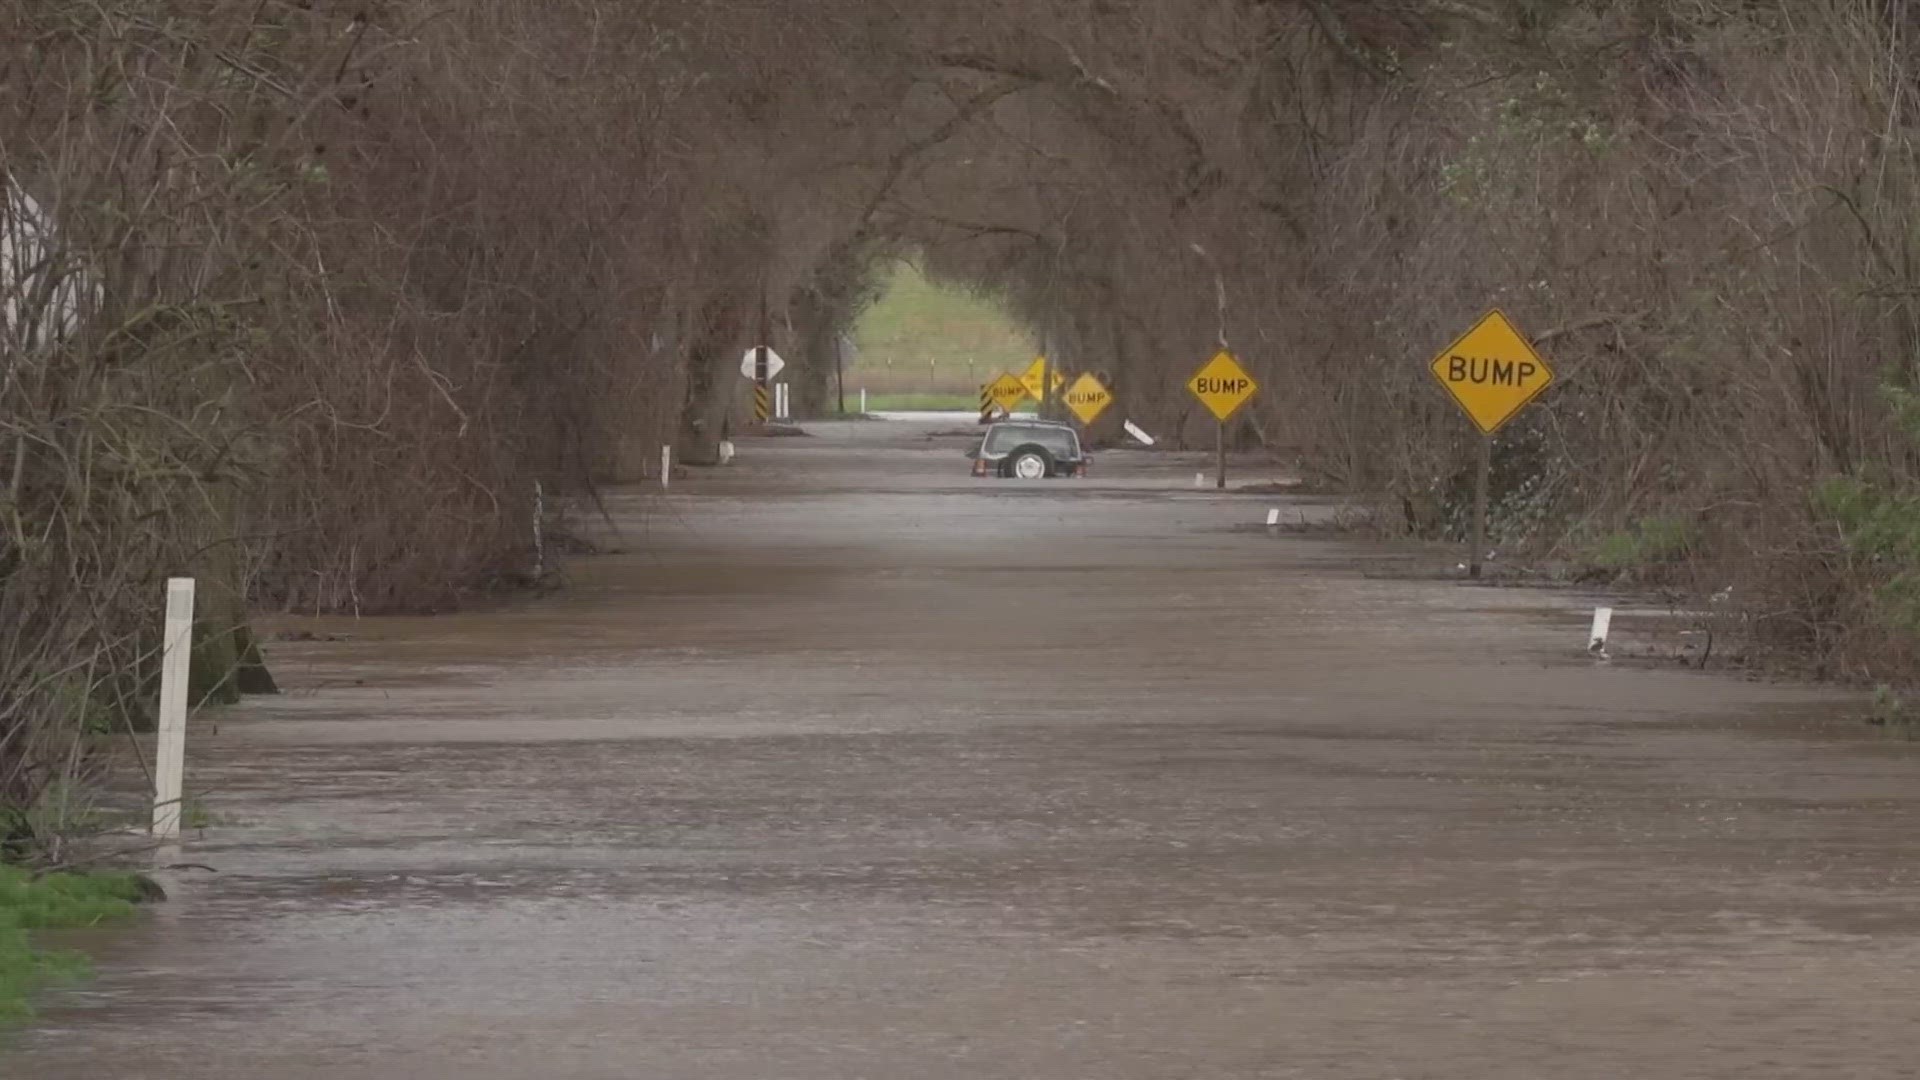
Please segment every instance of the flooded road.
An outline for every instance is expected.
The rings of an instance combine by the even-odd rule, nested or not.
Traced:
[[[349,639],[278,645],[272,654],[289,694],[230,713],[194,732],[188,777],[215,821],[185,856],[218,869],[171,879],[175,899],[138,926],[94,940],[102,978],[49,1004],[0,1073],[51,1080],[724,1079],[1349,1078],[1910,1077],[1920,1054],[1913,989],[1920,966],[1920,750],[1879,738],[1812,691],[1591,661],[1579,597],[1369,574],[1382,549],[1247,530],[1275,499],[1193,490],[1191,460],[1113,452],[1090,481],[1024,485],[967,479],[957,443],[899,422],[817,426],[815,438],[748,442],[735,468],[696,474],[666,497],[616,492],[620,551],[574,565],[563,595],[444,618],[329,624]]]

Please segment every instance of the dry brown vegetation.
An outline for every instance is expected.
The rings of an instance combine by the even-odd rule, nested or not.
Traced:
[[[1733,584],[1767,639],[1878,677],[1906,671],[1920,618],[1920,404],[1915,401],[1915,18],[1905,0],[817,0],[453,0],[300,0],[0,0],[0,231],[12,237],[0,343],[0,807],[32,807],[92,734],[139,718],[164,575],[192,571],[213,597],[206,636],[218,672],[248,603],[308,612],[427,611],[528,576],[535,482],[563,509],[601,483],[635,478],[667,438],[699,461],[745,404],[734,368],[765,290],[806,411],[825,403],[834,341],[870,299],[877,260],[913,252],[938,274],[999,296],[1070,367],[1108,373],[1129,415],[1165,429],[1204,431],[1179,384],[1224,339],[1269,387],[1236,432],[1390,508],[1428,536],[1455,529],[1472,442],[1419,363],[1492,303],[1542,337],[1562,383],[1500,439],[1496,533],[1704,590]]]

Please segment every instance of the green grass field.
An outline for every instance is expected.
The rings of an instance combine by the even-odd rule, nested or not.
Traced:
[[[977,408],[977,387],[1003,371],[1023,371],[1036,354],[1031,337],[992,302],[928,280],[915,266],[895,263],[879,300],[862,316],[853,334],[858,352],[845,373],[850,408],[854,407],[860,388],[868,389],[870,411],[941,411]]]
[[[869,412],[976,412],[978,405],[977,400],[973,394],[913,393],[874,393],[869,391],[867,406]],[[849,408],[858,408],[857,396],[849,402]]]

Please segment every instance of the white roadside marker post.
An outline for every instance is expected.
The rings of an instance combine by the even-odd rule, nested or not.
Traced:
[[[1269,528],[1277,527],[1279,523],[1280,511],[1278,508],[1270,508],[1267,515],[1266,524]]]
[[[536,478],[534,486],[533,531],[534,561],[534,577],[536,581],[544,580],[544,544],[543,531],[544,509],[544,495],[542,482]]]
[[[1609,634],[1613,609],[1609,607],[1596,607],[1589,637],[1588,651],[1605,657],[1605,646]]]
[[[1203,488],[1205,485],[1205,472],[1196,472],[1193,485],[1197,488]]]
[[[867,414],[868,410],[868,399],[867,390],[863,387],[860,391],[860,411],[863,416]]]
[[[670,488],[672,448],[670,444],[663,444],[661,451],[661,464],[660,483],[663,490]]]
[[[179,838],[182,814],[185,734],[195,592],[194,578],[174,578],[168,579],[164,626],[161,687],[154,775],[155,792],[151,832],[154,837],[167,842]]]

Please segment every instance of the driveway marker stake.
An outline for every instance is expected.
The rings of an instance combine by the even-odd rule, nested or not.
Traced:
[[[190,578],[170,578],[167,583],[159,718],[155,765],[155,794],[151,834],[160,840],[175,840],[179,836],[182,813],[184,756],[195,588],[195,580]]]
[[[1589,637],[1588,651],[1604,656],[1606,640],[1609,634],[1613,609],[1609,607],[1596,607]]]

